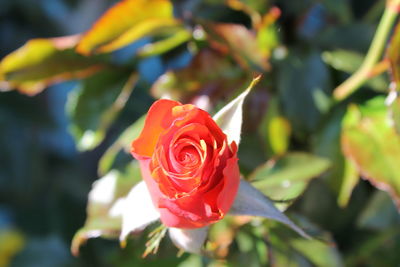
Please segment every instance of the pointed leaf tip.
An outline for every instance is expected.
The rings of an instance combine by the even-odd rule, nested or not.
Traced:
[[[309,239],[312,238],[300,228],[296,225],[284,214],[277,209],[272,202],[267,197],[245,180],[241,180],[238,192],[234,203],[230,211],[230,215],[244,215],[257,216],[272,219],[283,223],[288,226],[302,236]]]
[[[258,83],[262,76],[263,75],[257,75],[252,81],[246,90],[230,102],[219,111],[215,114],[213,118],[215,121],[227,136],[230,144],[234,140],[238,146],[240,142],[241,127],[242,125],[242,113],[243,113],[242,109],[243,103],[245,99],[253,87]]]

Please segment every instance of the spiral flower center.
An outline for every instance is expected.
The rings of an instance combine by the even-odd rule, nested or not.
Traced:
[[[189,169],[197,166],[201,163],[202,159],[202,154],[201,147],[191,139],[183,138],[178,141],[175,145],[174,154],[176,163],[182,167],[186,169]]]

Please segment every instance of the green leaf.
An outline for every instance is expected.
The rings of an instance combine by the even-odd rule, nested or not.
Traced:
[[[270,244],[269,248],[269,252],[277,266],[310,266],[333,267],[340,267],[344,266],[340,253],[330,233],[322,230],[306,218],[298,215],[296,217],[299,226],[306,229],[316,237],[308,240],[299,238],[286,230],[284,227],[278,224],[272,224],[269,230],[270,234],[268,240]]]
[[[349,73],[354,73],[361,65],[363,61],[364,57],[364,55],[360,53],[352,51],[339,49],[340,50],[328,51],[322,53],[322,58],[324,62],[328,64],[335,69],[338,70]]]
[[[394,126],[397,133],[400,134],[400,97],[399,97],[397,92],[392,91],[389,95],[390,98],[391,94],[395,94],[395,97],[392,103],[390,103],[390,107],[389,105],[391,119],[393,120]]]
[[[360,179],[360,177],[356,168],[352,162],[348,160],[344,160],[344,168],[343,179],[341,185],[341,186],[338,197],[338,202],[339,206],[344,207],[348,205],[353,190],[358,183]]]
[[[117,155],[123,149],[126,153],[130,153],[131,144],[132,140],[135,140],[140,134],[142,129],[143,129],[146,116],[144,115],[137,120],[131,125],[123,131],[123,132],[117,139],[106,151],[100,159],[99,163],[98,172],[101,175],[103,175],[110,170]]]
[[[290,143],[291,131],[291,126],[288,120],[281,114],[277,97],[271,97],[268,103],[268,107],[267,111],[259,128],[260,134],[262,135],[263,139],[267,141],[266,151],[273,156],[282,155],[286,152],[288,148]]]
[[[310,180],[320,175],[328,169],[330,165],[330,160],[306,153],[293,152],[285,155],[275,160],[271,160],[259,167],[251,174],[249,178],[254,186],[264,194],[274,200],[293,200],[302,194],[305,190]]]
[[[345,118],[342,136],[342,148],[346,157],[350,159],[356,166],[363,178],[368,179],[372,184],[378,188],[389,192],[399,209],[400,207],[400,174],[398,171],[398,164],[400,160],[400,136],[397,134],[389,117],[388,110],[385,105],[383,97],[377,97],[367,102],[364,106],[351,105],[348,110]]]
[[[33,95],[38,93],[48,86],[54,83],[76,78],[81,78],[93,73],[104,67],[99,60],[99,58],[88,58],[74,52],[73,48],[78,40],[79,36],[68,36],[59,38],[45,39],[33,39],[29,41],[22,47],[6,56],[0,63],[0,80],[5,80],[9,88],[16,88],[21,92],[26,94]]]
[[[361,65],[364,59],[365,55],[357,52],[341,49],[337,49],[339,50],[327,51],[322,53],[322,57],[325,63],[329,65],[335,69],[341,71],[351,74],[357,71]],[[387,90],[387,81],[383,75],[379,75],[368,79],[365,85],[370,87],[375,90],[379,91],[383,91]]]
[[[390,65],[391,79],[394,83],[396,88],[395,89],[396,91],[400,91],[399,82],[400,84],[400,30],[400,23],[398,23],[393,34],[388,47],[387,52],[387,57],[389,61]]]
[[[279,97],[281,101],[283,114],[288,118],[292,126],[294,135],[299,138],[306,138],[311,133],[315,131],[321,119],[321,115],[328,110],[320,110],[318,105],[316,96],[327,93],[331,88],[331,84],[330,75],[326,65],[323,62],[318,51],[304,53],[298,50],[292,50],[289,55],[278,67],[278,83]]]
[[[142,58],[147,57],[155,56],[163,54],[171,50],[188,41],[189,41],[192,36],[190,32],[183,28],[178,28],[172,35],[172,36],[153,43],[146,44],[143,48],[139,49],[138,54],[138,56]]]
[[[387,193],[380,191],[376,191],[373,195],[369,200],[366,206],[357,220],[357,224],[360,228],[364,228],[383,231],[383,230],[400,225],[400,214],[397,210]]]
[[[124,106],[130,95],[138,78],[138,75],[121,69],[114,69],[112,70],[105,70],[93,76],[82,81],[79,87],[71,93],[68,100],[67,107],[72,121],[71,130],[77,142],[77,146],[79,150],[87,150],[92,149],[98,145],[104,138],[106,132]]]
[[[232,215],[257,216],[274,220],[278,221],[284,224],[292,229],[302,236],[306,238],[310,238],[305,232],[291,221],[286,215],[281,212],[274,206],[273,202],[266,197],[263,193],[258,190],[245,180],[241,179],[239,189],[234,202],[229,212]]]
[[[106,175],[95,182],[89,194],[87,210],[87,218],[84,226],[74,236],[71,246],[71,250],[74,255],[79,254],[79,248],[87,239],[97,237],[114,238],[118,238],[122,225],[122,216],[123,200],[128,194],[132,187],[141,179],[140,168],[138,162],[134,161],[129,165],[124,173],[114,170],[111,171]]]
[[[234,140],[238,146],[240,142],[241,127],[242,125],[242,108],[244,100],[251,90],[258,82],[262,76],[259,76],[254,79],[246,90],[216,113],[213,118],[223,131],[228,137],[228,142],[230,143]]]
[[[109,52],[118,49],[157,31],[164,30],[170,27],[174,27],[178,25],[178,21],[173,18],[173,7],[169,0],[125,0],[118,3],[107,11],[81,39],[77,47],[78,52],[85,55],[97,52]]]
[[[338,199],[337,199],[339,206],[343,207],[347,206],[354,188],[359,180],[359,176],[354,164],[344,157],[341,148],[340,141],[342,129],[342,123],[345,112],[345,107],[341,107],[335,109],[325,120],[321,128],[315,134],[315,138],[313,138],[313,147],[312,151],[317,155],[329,159],[332,164],[328,171],[322,176],[329,186],[331,190],[337,194]]]

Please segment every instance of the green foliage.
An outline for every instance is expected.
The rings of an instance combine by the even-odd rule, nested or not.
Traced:
[[[121,0],[109,8],[93,25],[80,25],[82,34],[46,39],[41,36],[61,35],[60,25],[65,29],[82,21],[46,14],[42,5],[28,5],[20,1],[4,1],[4,12],[11,12],[0,30],[2,60],[0,64],[0,91],[12,91],[0,94],[0,260],[0,266],[263,266],[395,266],[399,263],[400,235],[400,178],[398,170],[400,159],[400,125],[399,68],[400,24],[395,26],[400,0],[382,1],[303,1],[209,0],[205,1]],[[125,249],[120,248],[118,242],[107,240],[120,236],[122,217],[118,204],[141,178],[138,164],[130,158],[130,144],[142,130],[146,111],[153,99],[168,98],[197,105],[213,114],[229,103],[215,118],[230,138],[239,144],[240,170],[250,183],[275,203],[278,208],[303,229],[312,239],[305,239],[273,220],[229,216],[211,226],[205,254],[175,256],[178,252],[169,239],[156,239],[158,254],[141,259],[149,230],[140,236],[131,233]],[[62,104],[56,96],[62,89],[43,90],[66,80],[77,84],[68,93],[68,102]],[[96,11],[74,2],[59,0],[81,17],[94,17]],[[261,74],[263,78],[252,89],[244,90],[251,79]],[[80,246],[87,241],[78,258],[72,258],[68,250],[72,239],[72,250],[76,255]],[[36,19],[47,18],[40,27],[29,14],[39,14]],[[65,107],[67,117],[59,118]],[[73,135],[73,145],[66,129]]]

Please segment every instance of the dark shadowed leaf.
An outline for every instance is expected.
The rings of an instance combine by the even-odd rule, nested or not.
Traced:
[[[388,194],[385,192],[380,191],[376,191],[370,199],[365,208],[359,217],[357,223],[359,227],[364,228],[376,230],[383,230],[400,225],[400,214],[396,209]]]
[[[342,207],[347,206],[354,188],[359,180],[359,176],[354,164],[344,157],[340,145],[340,140],[342,129],[342,122],[345,111],[345,108],[338,108],[327,118],[325,120],[322,127],[315,133],[315,137],[313,140],[313,150],[315,154],[321,156],[330,160],[332,164],[328,171],[323,176],[323,177],[330,187],[338,196],[338,204]]]
[[[365,55],[360,53],[348,50],[338,49],[339,50],[327,51],[322,54],[323,61],[335,69],[341,71],[351,74],[357,71],[361,65],[363,61]],[[365,85],[375,90],[379,91],[383,91],[387,90],[387,78],[383,75],[378,75],[367,80]]]
[[[388,110],[385,105],[383,97],[376,97],[363,106],[359,106],[353,105],[349,107],[345,118],[342,136],[342,148],[345,154],[356,166],[363,178],[367,179],[378,188],[389,192],[397,205],[400,209],[400,174],[398,171],[398,164],[400,160],[400,136],[397,134],[389,117]]]
[[[138,162],[134,161],[127,168],[125,172],[123,173],[113,170],[106,175],[95,182],[89,195],[87,210],[87,218],[84,227],[79,230],[74,237],[71,246],[71,250],[75,256],[79,253],[79,248],[87,239],[99,237],[112,238],[118,238],[122,225],[123,200],[135,184],[141,179],[140,168]]]
[[[143,37],[166,28],[178,26],[178,22],[173,17],[173,7],[169,0],[125,0],[118,3],[107,11],[82,38],[77,47],[78,52],[84,54],[89,54],[95,52],[107,52],[112,51],[127,45]]]
[[[275,160],[271,160],[256,169],[250,176],[253,185],[271,199],[276,200],[293,200],[302,194],[306,188],[310,180],[320,175],[328,169],[330,165],[330,160],[310,154],[297,152],[291,152]]]
[[[3,58],[0,64],[0,80],[4,80],[9,88],[16,88],[22,92],[30,95],[37,94],[49,85],[69,79],[82,78],[98,70],[102,67],[98,58],[88,58],[80,55],[74,52],[73,48],[79,39],[79,36],[69,36],[60,38],[44,39],[33,39],[29,41],[22,47]]]
[[[289,54],[288,58],[285,59],[279,67],[278,74],[278,82],[279,96],[282,102],[283,112],[288,118],[293,126],[294,134],[299,137],[303,137],[308,133],[314,131],[320,121],[321,114],[327,110],[321,110],[317,102],[319,96],[326,96],[331,86],[330,77],[327,67],[322,60],[320,54],[316,51],[303,53],[297,50],[293,50]]]
[[[93,76],[82,81],[78,88],[71,93],[67,105],[68,110],[72,119],[71,130],[77,142],[78,149],[83,150],[91,149],[98,145],[103,139],[107,130],[115,119],[119,112],[124,106],[130,95],[133,89],[138,77],[136,73],[130,73],[129,71],[117,69],[105,70]]]

